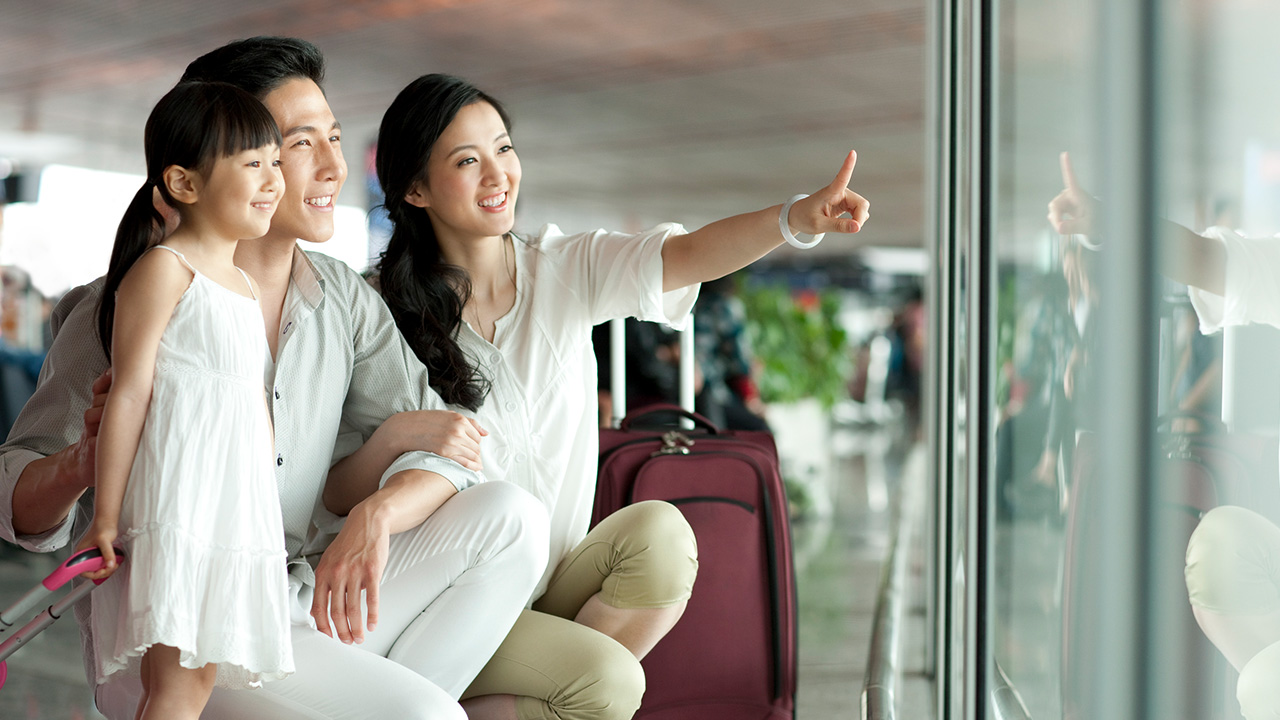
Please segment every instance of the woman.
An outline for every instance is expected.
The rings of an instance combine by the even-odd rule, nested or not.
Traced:
[[[534,493],[547,507],[551,520],[550,562],[527,610],[463,699],[473,718],[630,718],[644,690],[639,661],[682,615],[696,572],[696,548],[690,527],[674,507],[657,501],[622,509],[586,533],[594,496],[598,437],[591,327],[608,319],[631,316],[676,325],[686,323],[700,283],[736,271],[784,242],[783,231],[856,233],[868,217],[868,201],[847,188],[857,156],[851,152],[833,183],[810,197],[716,222],[692,234],[671,223],[632,236],[602,231],[566,236],[553,225],[526,239],[512,234],[522,169],[510,136],[511,123],[500,103],[460,78],[427,74],[404,89],[385,114],[379,134],[376,166],[394,231],[379,268],[380,287],[406,340],[430,370],[432,385],[447,402],[466,409],[489,431],[485,477],[510,481]]]

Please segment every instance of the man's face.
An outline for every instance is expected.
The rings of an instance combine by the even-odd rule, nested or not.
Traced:
[[[301,239],[312,242],[328,241],[334,233],[334,202],[347,175],[347,166],[341,150],[340,127],[319,87],[309,79],[296,78],[288,81],[266,95],[262,100],[278,124],[283,136],[280,157],[280,167],[286,184],[266,238]]]

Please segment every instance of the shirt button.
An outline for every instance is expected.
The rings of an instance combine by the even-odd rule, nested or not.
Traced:
[[[279,391],[277,387],[274,391],[274,398],[278,400],[281,396]]]
[[[491,355],[491,362],[495,364],[499,363],[501,360],[501,353],[495,353]]]
[[[283,464],[283,459],[282,455],[278,455],[276,459],[277,465],[278,466],[282,466]]]
[[[506,403],[505,408],[508,412],[514,412],[517,408],[517,403],[510,401]]]
[[[527,457],[524,453],[519,453],[514,457],[514,461],[518,464],[522,464],[526,461]]]

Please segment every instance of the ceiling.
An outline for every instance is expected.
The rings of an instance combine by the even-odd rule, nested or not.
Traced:
[[[144,0],[0,0],[0,153],[31,166],[54,162],[141,173],[142,126],[153,103],[176,81],[189,60],[230,40],[260,34],[299,36],[317,44],[328,58],[327,95],[344,129],[344,144],[352,173],[340,202],[364,205],[363,158],[383,111],[400,88],[424,72],[449,72],[466,77],[505,103],[515,119],[514,136],[524,167],[518,230],[554,220],[566,230],[633,229],[668,219],[696,228],[716,218],[781,202],[796,192],[812,192],[830,181],[849,148],[860,154],[851,187],[872,200],[872,220],[855,241],[824,242],[814,253],[847,254],[864,245],[919,247],[924,234],[926,9],[923,0],[229,0],[195,2]]]

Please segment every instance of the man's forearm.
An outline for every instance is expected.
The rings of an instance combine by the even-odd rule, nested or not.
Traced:
[[[354,507],[378,490],[378,481],[381,474],[403,451],[389,440],[390,433],[383,432],[385,425],[356,451],[334,465],[330,470],[322,496],[325,508],[335,515],[342,516],[349,514]]]
[[[44,458],[30,462],[23,471],[16,484],[12,495],[13,529],[19,535],[36,535],[49,531],[65,521],[87,488],[88,484],[80,471],[82,464],[75,460],[79,445],[72,445],[59,452]]]
[[[433,472],[418,470],[406,470],[393,475],[383,487],[353,509],[352,514],[360,511],[368,515],[372,524],[385,528],[389,534],[396,534],[412,528],[424,521],[457,492],[455,486],[443,476]]]

